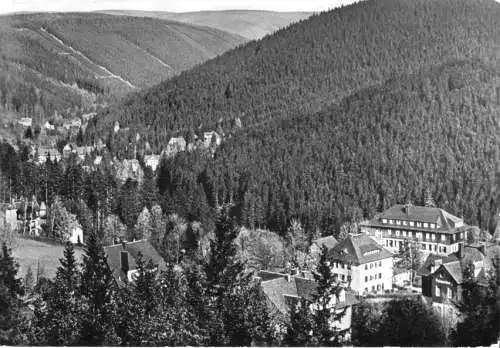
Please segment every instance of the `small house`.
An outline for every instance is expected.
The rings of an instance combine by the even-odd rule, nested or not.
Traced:
[[[132,282],[136,279],[137,273],[137,260],[140,253],[146,264],[150,259],[158,271],[162,271],[166,269],[166,263],[153,246],[146,240],[139,240],[141,241],[125,242],[105,247],[104,251],[106,255],[107,261],[117,285],[121,287],[127,283]]]

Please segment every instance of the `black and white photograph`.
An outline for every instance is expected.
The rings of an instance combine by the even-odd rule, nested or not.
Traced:
[[[500,0],[0,0],[0,346],[288,347],[500,347]]]

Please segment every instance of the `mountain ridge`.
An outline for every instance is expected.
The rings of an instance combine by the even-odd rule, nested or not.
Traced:
[[[498,51],[500,47],[500,4],[491,0],[485,0],[472,3],[462,0],[428,0],[408,1],[385,0],[373,1],[369,0],[319,14],[266,37],[232,50],[191,70],[151,88],[132,95],[119,106],[109,109],[103,119],[99,121],[98,128],[105,129],[117,120],[140,131],[146,127],[159,130],[144,134],[155,149],[168,140],[169,132],[205,127],[214,129],[219,120],[226,122],[235,117],[239,117],[245,126],[284,115],[309,114],[338,101],[362,88],[383,83],[389,78],[430,68],[454,59],[469,59],[478,57],[487,61],[498,62]]]
[[[130,10],[111,10],[94,11],[98,13],[104,13],[116,15],[123,15],[142,16],[163,19],[173,20],[202,26],[215,28],[244,37],[248,40],[259,39],[279,29],[309,17],[314,12],[303,12],[297,11],[283,12],[259,10],[223,10],[219,11],[215,10],[205,11],[179,12],[150,11]]]

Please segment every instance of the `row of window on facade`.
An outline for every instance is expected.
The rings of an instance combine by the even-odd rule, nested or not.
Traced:
[[[433,251],[441,253],[446,253],[447,251],[447,247],[436,244],[431,244],[421,243],[421,249],[425,251]],[[395,248],[399,247],[400,248],[404,247],[403,246],[403,242],[401,241],[394,241],[390,239],[386,240],[386,247]]]
[[[442,292],[441,289],[441,287],[437,285],[436,284],[435,291],[435,296],[437,297],[441,297],[449,299],[453,299],[453,290],[449,287],[445,287]]]
[[[371,288],[371,290],[372,292],[384,290],[384,284],[382,283],[383,284],[373,285]],[[366,294],[369,290],[369,289],[367,286],[365,289]]]
[[[332,265],[333,265],[334,268],[339,268],[346,269],[350,270],[351,269],[351,265],[350,264],[346,264],[342,262],[338,261],[334,261]]]
[[[410,231],[391,230],[387,230],[389,235],[397,237],[402,237],[415,238],[421,240],[423,239],[436,241],[439,238],[442,242],[446,242],[446,234],[426,233]],[[456,239],[461,238],[459,239],[464,239],[465,234],[466,233],[462,232],[457,235]],[[453,233],[450,237],[450,241],[453,242],[454,236]]]
[[[399,225],[407,226],[421,228],[428,228],[435,229],[439,227],[436,223],[417,222],[411,221],[402,220],[382,219],[382,223],[384,224]]]
[[[382,277],[382,273],[378,273],[378,274],[371,275],[369,276],[365,276],[365,282],[371,281],[374,280],[381,279]]]
[[[365,264],[365,270],[371,269],[373,268],[382,267],[382,262],[380,261],[376,262],[374,262]]]

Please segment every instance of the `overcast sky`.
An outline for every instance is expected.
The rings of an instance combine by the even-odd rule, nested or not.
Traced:
[[[354,0],[0,0],[0,13],[5,13],[21,11],[89,11],[107,9],[157,10],[178,12],[206,10],[246,9],[263,10],[286,11],[319,11],[354,2]]]

